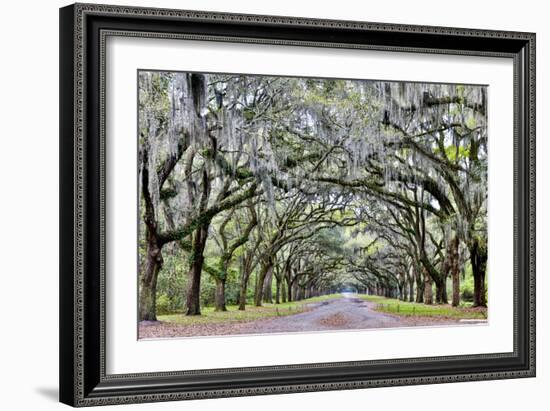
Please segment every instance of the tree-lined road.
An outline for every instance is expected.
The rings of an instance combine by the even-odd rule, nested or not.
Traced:
[[[487,86],[472,85],[309,78],[187,72],[142,71],[138,75],[139,177],[139,319],[154,325],[158,315],[185,313],[187,320],[173,315],[170,320],[193,329],[207,326],[228,334],[226,323],[237,324],[246,332],[348,328],[398,326],[411,320],[373,313],[365,303],[344,300],[310,308],[304,324],[297,323],[301,317],[264,320],[257,324],[240,324],[267,316],[260,307],[265,306],[272,316],[286,302],[307,304],[306,300],[352,289],[366,294],[429,306],[440,305],[486,307],[487,229]],[[213,309],[228,316],[203,319]],[[226,309],[238,305],[241,313]]]

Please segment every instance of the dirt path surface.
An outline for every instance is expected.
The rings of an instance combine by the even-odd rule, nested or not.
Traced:
[[[342,298],[335,299],[308,305],[308,311],[294,315],[266,318],[249,322],[185,325],[181,325],[169,323],[156,323],[140,324],[140,338],[151,338],[243,334],[255,334],[339,330],[419,326],[460,324],[458,320],[422,317],[402,317],[378,312],[374,310],[376,304],[365,301],[350,294],[343,294]]]
[[[290,316],[282,317],[275,317],[266,319],[259,323],[248,323],[242,328],[262,333],[300,331],[317,331],[343,329],[357,329],[390,327],[399,325],[400,319],[394,316],[387,315],[373,310],[369,303],[363,300],[349,296],[344,294],[343,298],[328,300],[314,305],[310,311]]]

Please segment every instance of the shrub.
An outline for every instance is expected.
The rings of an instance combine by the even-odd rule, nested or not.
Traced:
[[[172,312],[171,307],[171,303],[170,298],[165,294],[163,294],[157,297],[156,305],[157,313],[159,315],[164,315],[169,314]]]

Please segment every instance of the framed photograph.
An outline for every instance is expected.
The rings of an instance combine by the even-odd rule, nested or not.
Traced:
[[[82,4],[60,9],[60,250],[60,401],[75,406],[82,406],[529,377],[535,376],[535,34],[529,33]]]

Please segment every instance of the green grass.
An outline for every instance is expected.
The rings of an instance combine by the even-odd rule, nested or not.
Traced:
[[[487,319],[487,313],[486,309],[480,309],[464,307],[453,307],[447,304],[443,305],[428,305],[420,303],[416,303],[406,302],[395,299],[369,295],[358,295],[358,297],[377,304],[376,310],[382,312],[404,316],[412,316],[435,317],[459,319]]]
[[[238,306],[234,305],[227,306],[228,311],[222,312],[218,312],[214,311],[214,307],[201,307],[201,316],[187,316],[182,313],[176,313],[156,316],[160,321],[184,325],[203,324],[226,323],[234,323],[251,321],[263,318],[298,314],[307,310],[307,304],[320,302],[341,297],[341,294],[331,294],[298,301],[276,304],[268,304],[264,303],[262,307],[256,307],[252,305],[247,305],[245,311],[239,311]]]

